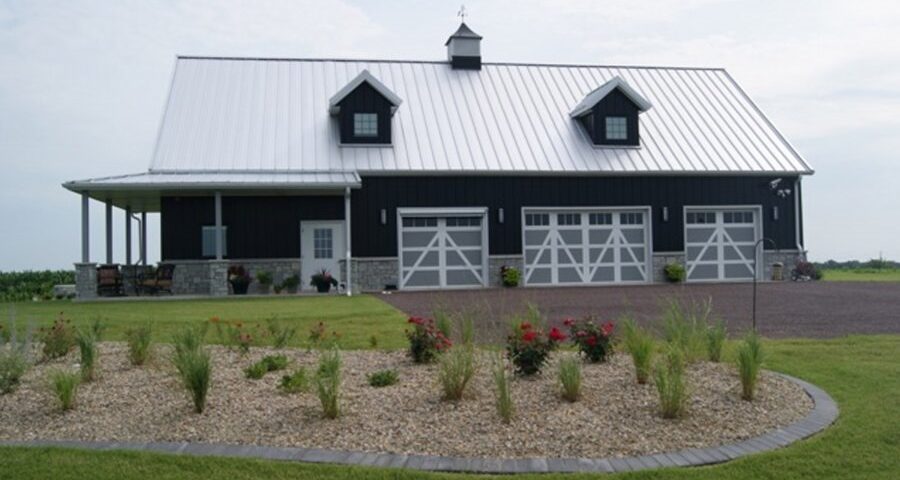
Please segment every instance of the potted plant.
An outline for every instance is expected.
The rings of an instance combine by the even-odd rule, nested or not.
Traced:
[[[252,278],[242,265],[233,265],[228,268],[228,280],[232,288],[233,293],[236,295],[246,295],[249,285],[252,281]]]
[[[320,293],[328,293],[332,286],[337,286],[338,282],[326,269],[322,269],[321,271],[313,275],[311,279],[311,285],[316,287],[317,291]]]
[[[256,272],[256,278],[259,283],[260,287],[260,293],[268,294],[271,286],[273,282],[273,277],[272,273],[264,270],[261,270]]]
[[[298,275],[295,274],[285,278],[282,283],[282,287],[285,289],[288,294],[296,294],[297,292],[300,281],[300,279]]]
[[[520,279],[520,273],[518,269],[514,267],[503,265],[500,270],[502,286],[507,287],[515,287],[519,285]]]

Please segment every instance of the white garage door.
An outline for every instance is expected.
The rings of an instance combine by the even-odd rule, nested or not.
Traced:
[[[445,209],[402,209],[398,210],[399,222],[398,242],[400,271],[400,289],[487,286],[487,247],[486,208],[453,210]]]
[[[523,210],[523,248],[525,260],[524,284],[529,285],[604,284],[646,282],[648,278],[650,251],[649,217],[648,209],[633,209]]]
[[[686,207],[685,212],[685,241],[687,276],[687,281],[733,281],[752,280],[754,275],[756,248],[755,243],[760,237],[758,208],[711,209]]]

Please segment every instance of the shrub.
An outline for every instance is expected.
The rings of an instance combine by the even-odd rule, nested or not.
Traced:
[[[151,355],[152,337],[152,325],[149,321],[142,325],[125,330],[125,336],[129,351],[129,359],[132,365],[137,366],[144,365]]]
[[[737,355],[737,364],[742,386],[742,399],[749,401],[753,401],[755,394],[756,386],[758,382],[758,377],[764,357],[761,339],[755,331],[751,331],[745,337],[738,348]]]
[[[75,270],[64,270],[52,271],[39,271],[0,272],[0,303],[27,301],[35,299],[51,299],[53,295],[53,286],[60,284],[75,284]]]
[[[290,293],[295,293],[300,283],[300,279],[298,275],[295,274],[285,278],[282,283],[283,288],[287,290]]]
[[[309,387],[309,380],[307,374],[306,369],[301,367],[291,374],[282,376],[279,387],[284,393],[295,393],[308,391]]]
[[[436,326],[434,320],[417,317],[409,317],[408,322],[413,328],[411,331],[407,330],[406,335],[410,343],[409,348],[409,355],[415,363],[429,363],[433,361],[439,353],[451,347],[452,343]]]
[[[558,373],[561,390],[561,394],[562,398],[570,402],[575,402],[580,398],[582,378],[581,365],[579,358],[572,356],[566,356],[560,360]]]
[[[647,331],[636,325],[633,319],[627,318],[622,322],[624,334],[624,346],[631,356],[635,369],[636,379],[638,384],[646,384],[651,372],[652,362],[655,347],[655,343],[651,334]]]
[[[673,283],[679,283],[684,281],[686,277],[686,271],[683,265],[676,262],[667,264],[664,268],[664,272],[667,280]]]
[[[43,344],[42,351],[46,359],[54,359],[64,357],[75,345],[75,333],[70,321],[61,315],[58,319],[54,321],[53,325],[47,329],[43,328],[40,329],[40,340]]]
[[[565,335],[554,326],[547,335],[539,327],[526,319],[514,323],[512,330],[507,340],[507,355],[515,366],[518,373],[522,375],[533,375],[539,373],[551,351],[555,350],[560,342],[565,340]],[[529,318],[537,322],[541,321],[536,309],[530,308]]]
[[[172,360],[183,385],[190,394],[196,413],[203,413],[211,381],[212,366],[209,354],[202,348],[204,333],[202,329],[188,327],[175,335],[174,340],[175,349]]]
[[[396,384],[399,379],[397,370],[387,369],[370,373],[367,377],[369,385],[373,387],[384,387]]]
[[[76,342],[79,348],[80,356],[80,365],[81,379],[84,383],[93,381],[97,355],[97,335],[96,330],[84,330],[78,329],[76,336]]]
[[[245,374],[247,378],[255,379],[259,379],[269,372],[285,369],[289,362],[286,356],[282,355],[270,356],[266,356],[259,361],[251,365],[245,369]]]
[[[273,283],[273,276],[271,272],[263,270],[261,270],[256,273],[256,279],[262,286],[267,287]]]
[[[498,414],[504,423],[510,423],[514,415],[515,409],[511,393],[511,378],[510,369],[506,361],[502,356],[498,356],[494,362],[492,372],[495,388],[495,402]]]
[[[26,373],[30,365],[24,351],[11,347],[0,346],[0,394],[7,394],[13,392],[19,384],[22,376]]]
[[[691,302],[685,305],[675,299],[670,299],[664,315],[664,333],[666,341],[678,348],[683,352],[686,361],[693,362],[706,357],[706,330],[712,310],[711,299],[701,302]]]
[[[270,318],[266,320],[268,332],[272,340],[272,344],[274,348],[279,349],[285,348],[295,336],[298,328],[292,326],[288,326],[274,318]]]
[[[474,375],[477,369],[474,348],[470,346],[458,346],[451,349],[441,356],[438,377],[443,393],[444,400],[461,400],[467,387]]]
[[[502,283],[504,287],[515,287],[519,285],[521,276],[520,272],[517,268],[504,265],[505,266],[501,266],[501,277]]]
[[[569,330],[569,335],[572,340],[578,347],[580,352],[590,361],[594,363],[605,361],[608,354],[611,350],[611,340],[614,324],[609,321],[599,326],[590,315],[581,320],[568,319],[564,320],[564,324]]]
[[[726,338],[727,333],[724,321],[720,320],[708,326],[706,332],[706,347],[708,360],[712,362],[719,362],[721,358],[722,352]]]
[[[323,413],[326,418],[333,419],[338,417],[340,413],[340,403],[341,361],[340,351],[335,347],[330,350],[322,352],[319,359],[319,363],[315,379],[317,394],[323,410]]]
[[[816,268],[815,264],[801,260],[796,263],[792,271],[792,279],[796,281],[811,280],[820,280],[822,277],[820,270]]]
[[[679,418],[683,416],[687,408],[688,394],[684,371],[685,367],[685,360],[684,355],[678,347],[670,345],[663,363],[657,366],[655,373],[655,380],[660,406],[660,413],[662,417],[668,419]]]
[[[66,411],[72,409],[74,406],[78,387],[80,383],[80,375],[75,373],[69,372],[62,370],[55,370],[49,373],[49,379],[50,387],[57,400],[61,410]]]

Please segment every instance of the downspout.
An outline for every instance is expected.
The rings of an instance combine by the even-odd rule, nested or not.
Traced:
[[[794,188],[795,226],[795,240],[797,249],[801,258],[806,259],[806,253],[801,239],[802,231],[802,213],[800,197],[801,193],[800,189],[801,187],[801,178],[799,175],[795,181]]]
[[[346,251],[345,255],[346,261],[345,288],[347,297],[352,296],[351,277],[351,191],[350,187],[345,187],[345,238]]]

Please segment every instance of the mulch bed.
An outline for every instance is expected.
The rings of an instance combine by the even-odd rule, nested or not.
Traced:
[[[401,352],[343,351],[343,416],[335,420],[323,419],[315,393],[282,394],[275,389],[282,372],[272,372],[260,380],[245,379],[242,369],[266,354],[283,353],[292,360],[288,372],[303,364],[312,373],[319,354],[295,349],[280,351],[256,347],[246,356],[222,347],[210,347],[214,361],[214,376],[207,409],[201,416],[193,413],[189,399],[165,358],[170,346],[159,346],[155,361],[144,367],[131,367],[123,343],[101,343],[97,381],[81,386],[74,411],[58,412],[45,382],[48,369],[74,367],[75,353],[59,361],[39,364],[28,373],[16,393],[0,396],[0,440],[48,439],[114,441],[180,441],[308,447],[391,453],[518,458],[525,457],[607,457],[649,454],[735,442],[784,426],[804,417],[813,405],[800,387],[773,374],[763,373],[757,401],[747,402],[739,398],[740,384],[732,365],[701,362],[688,367],[692,395],[686,419],[665,421],[658,414],[654,385],[636,385],[629,356],[615,353],[607,364],[584,364],[583,398],[572,404],[559,399],[555,373],[559,352],[538,378],[514,380],[513,391],[517,414],[511,425],[502,424],[495,412],[488,353],[482,353],[481,364],[468,397],[458,403],[441,401],[435,365],[415,365]],[[382,368],[398,369],[400,384],[378,389],[368,386],[366,374]]]
[[[641,323],[651,326],[658,321],[662,309],[669,298],[699,301],[712,298],[714,312],[725,320],[732,337],[742,335],[751,326],[752,284],[654,285],[619,287],[568,287],[461,290],[433,292],[398,292],[378,297],[410,315],[429,316],[436,305],[441,305],[450,310],[473,309],[485,313],[476,318],[480,333],[493,341],[502,340],[507,328],[505,317],[524,310],[526,304],[532,303],[556,323],[567,317],[597,315],[603,319],[614,319],[624,313],[630,313]],[[830,338],[853,334],[900,334],[900,283],[874,282],[814,282],[802,283],[781,282],[758,284],[757,319],[760,334],[772,338]]]

